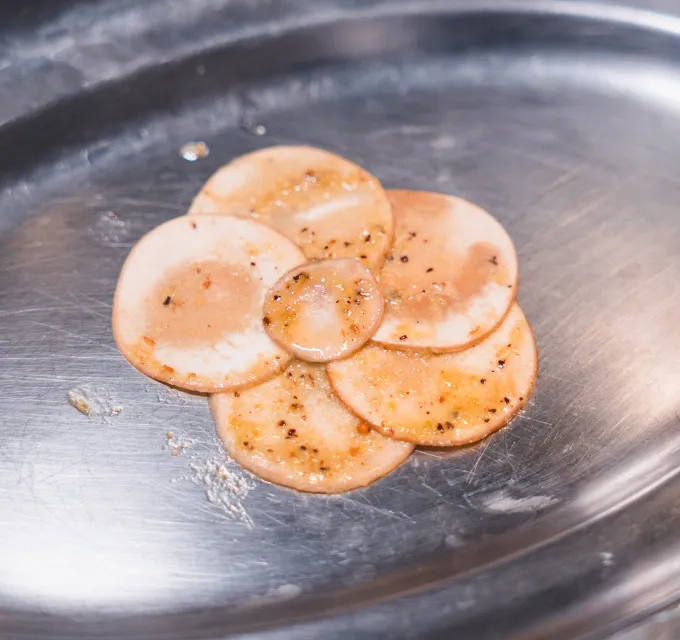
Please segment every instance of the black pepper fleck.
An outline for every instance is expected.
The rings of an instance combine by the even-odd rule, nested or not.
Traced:
[[[434,271],[435,270],[431,267],[426,270],[426,273],[430,273]]]
[[[400,261],[403,263],[406,263],[410,260],[409,259],[407,255],[403,255],[400,257]]]
[[[403,340],[402,341],[407,339],[407,335],[405,334],[400,336],[399,340]]]
[[[163,304],[163,305],[167,306],[169,305],[171,301],[171,297],[169,296],[167,296],[164,301]]]
[[[266,316],[263,318],[263,322],[265,326],[269,326],[271,323],[270,317]]]

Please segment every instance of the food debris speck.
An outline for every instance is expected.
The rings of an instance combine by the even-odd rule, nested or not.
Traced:
[[[114,391],[108,388],[95,386],[89,384],[85,384],[80,386],[74,387],[67,392],[67,399],[68,403],[81,413],[91,418],[97,418],[104,419],[117,416],[122,412],[122,408],[116,400]]]
[[[185,450],[192,446],[194,443],[193,439],[183,438],[178,436],[171,431],[168,431],[166,435],[166,442],[163,447],[163,449],[168,450],[173,457],[179,456],[185,452]]]
[[[191,163],[208,156],[210,152],[209,148],[203,141],[193,141],[187,143],[181,147],[179,153],[182,158]]]

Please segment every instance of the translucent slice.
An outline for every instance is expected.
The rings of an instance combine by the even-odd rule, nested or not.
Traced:
[[[319,493],[339,493],[367,485],[390,472],[408,457],[413,449],[412,445],[389,439],[370,429],[366,423],[349,412],[333,393],[323,366],[294,360],[283,373],[262,384],[243,391],[213,395],[210,401],[218,432],[229,454],[243,466],[263,479],[298,490]]]
[[[395,223],[395,242],[379,275],[386,302],[384,320],[373,340],[400,349],[428,349],[434,352],[445,352],[461,350],[479,341],[496,327],[506,314],[516,295],[518,272],[517,258],[512,241],[501,225],[492,216],[473,204],[461,199],[440,194],[408,191],[389,191],[388,195],[392,204]]]
[[[537,372],[537,352],[532,331],[519,307],[515,305],[498,329],[479,344],[465,351],[453,354],[430,354],[386,349],[378,345],[369,345],[346,360],[329,363],[327,370],[334,389],[351,410],[374,425],[381,433],[397,439],[422,445],[445,446],[468,444],[481,439],[506,424],[526,402],[533,388]]]
[[[190,390],[210,392],[252,384],[273,375],[289,362],[290,356],[269,338],[262,324],[262,305],[266,291],[289,269],[304,261],[304,256],[294,244],[275,231],[257,222],[224,216],[206,216],[202,218],[180,217],[163,224],[143,237],[131,252],[122,268],[114,300],[113,317],[114,337],[123,355],[143,373],[164,382]]]
[[[391,243],[393,231],[391,209],[385,193],[377,179],[352,162],[324,150],[301,146],[283,146],[263,149],[240,157],[218,170],[205,184],[190,207],[189,214],[214,214],[221,213],[254,218],[275,228],[299,245],[308,259],[351,257],[360,259],[372,267],[381,265]]]
[[[295,356],[311,362],[326,362],[347,356],[365,344],[376,331],[382,319],[384,303],[378,284],[369,269],[356,259],[346,258],[314,261],[296,268],[284,275],[267,294],[264,305],[264,324],[270,336]]]

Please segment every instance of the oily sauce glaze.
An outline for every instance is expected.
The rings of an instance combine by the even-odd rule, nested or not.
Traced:
[[[326,362],[348,356],[366,343],[376,331],[383,317],[383,298],[378,285],[370,270],[357,259],[340,259],[315,261],[297,268],[284,275],[266,295],[263,311],[263,323],[270,336],[295,356],[312,362]]]

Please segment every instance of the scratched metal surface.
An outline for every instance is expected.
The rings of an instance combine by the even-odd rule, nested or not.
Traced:
[[[34,3],[41,11],[0,12],[0,439],[0,629],[4,636],[202,638],[252,634],[258,638],[383,637],[566,638],[605,634],[675,600],[680,593],[680,485],[679,295],[680,265],[680,75],[674,3],[494,2],[261,1],[70,2]],[[221,164],[241,153],[275,143],[313,143],[349,156],[380,177],[387,187],[441,190],[476,201],[497,215],[515,239],[521,263],[521,303],[533,324],[541,352],[540,376],[533,402],[512,425],[477,446],[453,451],[419,451],[400,470],[370,488],[334,498],[298,494],[254,480],[225,459],[216,441],[205,400],[169,390],[132,370],[114,348],[108,317],[117,274],[129,249],[146,230],[183,212],[201,183]],[[183,144],[196,139],[209,145],[211,155],[191,164],[178,155]],[[88,418],[67,403],[68,392],[86,394],[99,414]]]

